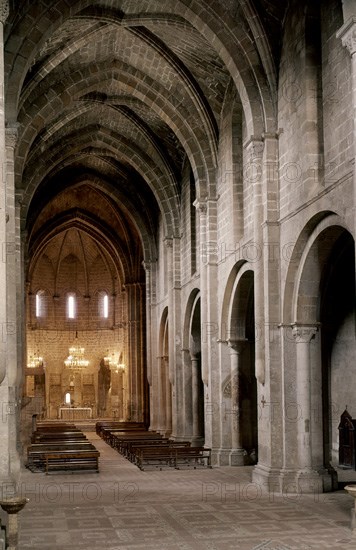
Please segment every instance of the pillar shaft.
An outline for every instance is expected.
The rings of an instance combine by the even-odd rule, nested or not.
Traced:
[[[230,350],[231,385],[231,442],[230,465],[244,465],[247,452],[243,449],[241,427],[240,417],[241,411],[239,407],[240,395],[240,381],[242,365],[242,354],[246,344],[246,340],[234,340],[230,339],[228,342]]]
[[[296,377],[298,401],[300,412],[297,425],[298,455],[299,467],[303,470],[312,470],[311,423],[311,375],[310,352],[310,343],[314,338],[318,328],[317,326],[301,325],[293,325],[293,334],[296,344],[296,353],[297,363],[296,367],[297,379]]]

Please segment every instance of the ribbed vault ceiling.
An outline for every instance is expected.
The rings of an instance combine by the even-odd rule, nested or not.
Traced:
[[[136,279],[142,275],[137,265],[156,256],[157,221],[162,219],[166,236],[178,236],[180,232],[181,175],[184,164],[189,162],[195,176],[198,198],[214,194],[220,119],[226,90],[231,79],[247,89],[252,81],[261,89],[272,90],[278,43],[269,30],[280,28],[284,13],[281,2],[259,0],[256,11],[251,1],[126,0],[68,1],[63,0],[31,1],[17,1],[5,27],[5,55],[8,126],[16,124],[18,131],[15,159],[16,189],[22,205],[22,223],[29,231],[29,249],[33,258],[54,235],[74,227],[91,235],[101,247],[109,241],[118,254],[128,254],[121,276],[125,279]],[[246,105],[246,113],[256,108],[258,125],[269,108],[255,101],[254,107]],[[261,68],[261,55],[265,55],[265,76]]]

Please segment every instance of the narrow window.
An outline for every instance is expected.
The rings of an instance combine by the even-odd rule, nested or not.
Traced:
[[[36,308],[36,317],[38,318],[42,316],[42,297],[40,292],[37,292],[36,295],[35,310]]]
[[[74,319],[75,317],[75,296],[73,295],[68,295],[67,304],[67,314],[69,319]]]
[[[104,294],[103,299],[103,316],[106,320],[108,318],[109,314],[109,299],[107,294]]]

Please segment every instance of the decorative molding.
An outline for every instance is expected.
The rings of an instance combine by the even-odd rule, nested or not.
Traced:
[[[146,260],[142,261],[142,265],[145,271],[151,271],[153,267],[153,265],[157,263],[157,260],[149,260],[145,261]]]
[[[243,144],[243,148],[246,149],[251,147],[253,149],[253,153],[257,156],[258,155],[262,155],[264,147],[264,140],[262,135],[260,136],[251,135],[249,138],[247,138]]]
[[[173,248],[173,238],[171,237],[165,237],[164,240],[164,244],[165,244],[167,248]]]
[[[0,0],[0,22],[4,25],[8,17],[10,12],[9,7],[9,1],[7,0]]]
[[[240,354],[242,352],[248,341],[247,339],[237,339],[229,338],[227,341],[229,348],[230,348],[236,352],[238,354]]]
[[[222,390],[223,396],[227,398],[231,398],[232,396],[237,394],[239,390],[239,384],[238,375],[236,374],[232,376],[231,376],[227,382],[223,386]]]
[[[6,147],[9,147],[13,149],[17,146],[16,145],[18,137],[18,132],[19,124],[17,123],[11,126],[7,126],[5,129],[5,133]]]
[[[351,56],[356,53],[356,16],[353,16],[342,26],[336,34],[336,37],[341,39],[342,45],[347,48]]]
[[[314,339],[319,329],[319,323],[313,324],[300,324],[294,323],[296,324],[292,324],[293,336],[297,344],[298,343],[310,343],[312,339]]]
[[[196,199],[193,203],[193,205],[200,214],[206,214],[207,212],[207,199],[201,200]]]

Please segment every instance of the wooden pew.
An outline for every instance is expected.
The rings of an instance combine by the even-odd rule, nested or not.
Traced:
[[[84,433],[79,430],[77,431],[67,431],[63,432],[59,431],[41,432],[34,432],[31,439],[31,443],[41,442],[55,440],[64,440],[68,439],[73,440],[73,439],[82,440],[87,438]]]
[[[168,439],[162,439],[164,440],[141,441],[137,443],[128,443],[128,454],[127,458],[136,465],[137,460],[137,456],[139,455],[141,449],[150,448],[156,447],[160,449],[176,447],[190,447],[191,443],[187,441],[176,442]]]
[[[112,434],[111,439],[112,437],[112,447],[122,454],[124,453],[123,449],[125,445],[125,442],[141,440],[141,441],[155,439],[160,439],[163,437],[158,434],[149,432],[145,432],[140,434],[139,433],[135,434],[122,434],[120,433]]]
[[[193,467],[195,469],[199,467],[211,468],[211,450],[203,447],[190,447],[172,446],[168,447],[164,446],[152,447],[146,446],[137,450],[136,457],[136,465],[142,470],[144,470],[146,466],[153,466],[159,468],[160,470],[164,467],[172,467],[179,469],[183,466]]]
[[[191,466],[195,469],[199,467],[204,467],[211,468],[211,448],[200,447],[178,448],[176,446],[175,451],[174,468],[179,469],[183,466]]]
[[[100,455],[99,451],[83,450],[79,450],[75,451],[73,450],[66,450],[46,452],[45,457],[45,471],[47,475],[51,469],[53,471],[74,470],[93,470],[99,473],[99,459]]]
[[[45,462],[45,458],[46,454],[53,452],[58,452],[71,450],[76,451],[82,450],[89,451],[97,451],[94,445],[88,441],[79,443],[77,442],[69,441],[65,443],[35,444],[29,445],[27,449],[27,465],[29,468],[34,467],[40,468],[44,466]]]
[[[139,429],[143,430],[147,429],[143,422],[136,422],[106,421],[98,421],[96,424],[96,432],[101,438],[103,429],[126,429],[124,430]]]
[[[109,428],[107,427],[102,429],[101,436],[104,441],[109,444],[111,444],[111,435],[114,434],[123,433],[127,434],[134,433],[149,433],[146,429],[138,427],[134,427],[129,429],[124,427],[117,428]]]

